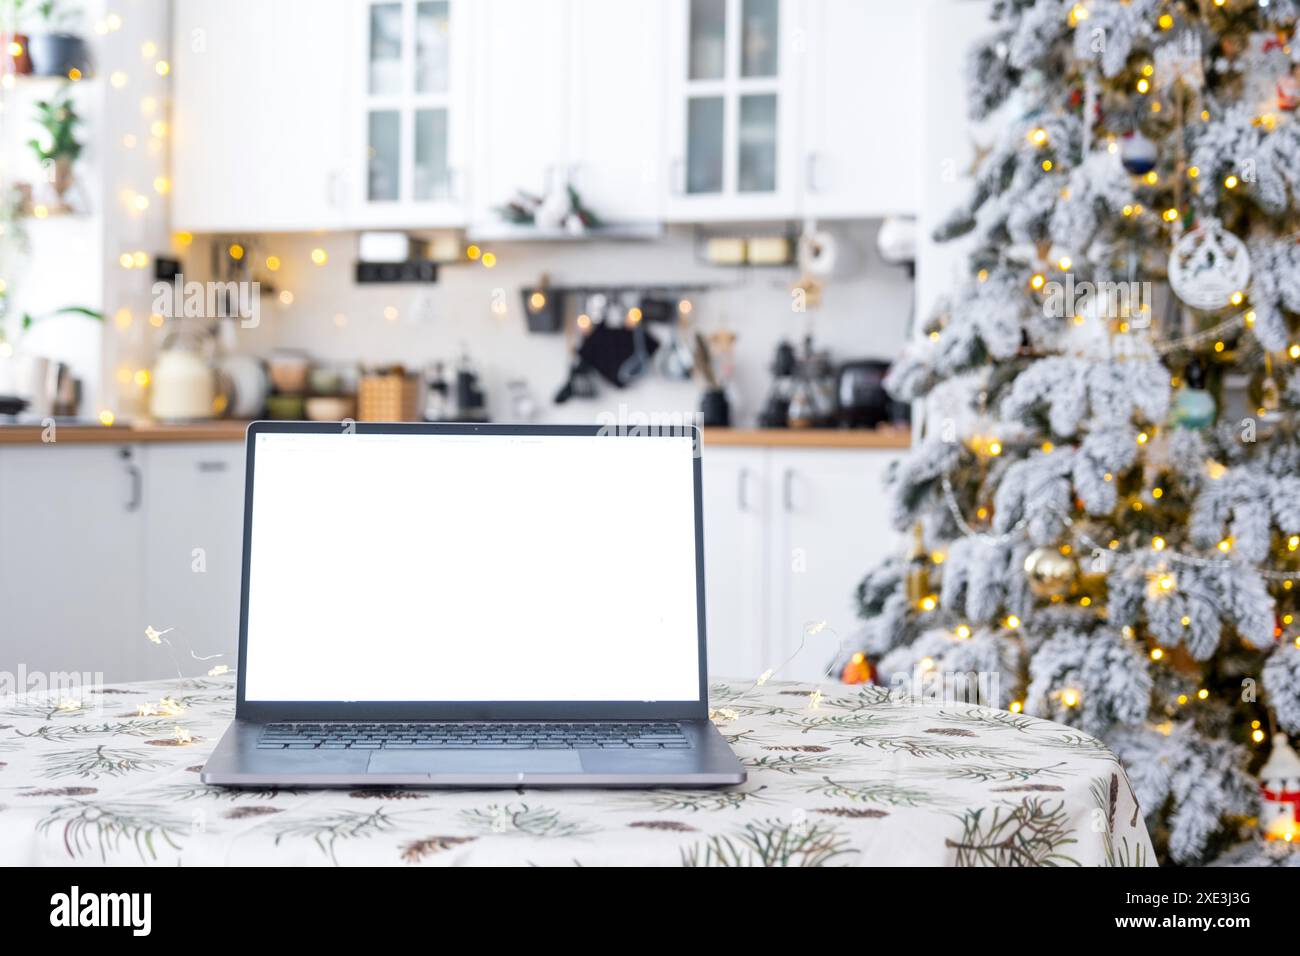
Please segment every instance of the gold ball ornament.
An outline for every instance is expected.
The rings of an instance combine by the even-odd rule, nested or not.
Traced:
[[[1030,552],[1026,557],[1023,566],[1027,578],[1030,591],[1037,597],[1050,597],[1067,593],[1077,574],[1077,567],[1073,558],[1062,554],[1055,548],[1039,547]]]

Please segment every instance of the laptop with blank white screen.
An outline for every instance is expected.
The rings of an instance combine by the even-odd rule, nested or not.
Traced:
[[[696,786],[740,783],[745,773],[707,717],[699,434],[695,428],[630,429],[572,426],[256,422],[247,435],[243,572],[236,718],[203,770],[203,782],[236,786],[374,786]]]

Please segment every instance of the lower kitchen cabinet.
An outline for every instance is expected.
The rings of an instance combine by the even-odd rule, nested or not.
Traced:
[[[237,639],[243,474],[242,444],[51,444],[8,446],[0,450],[0,671],[101,673],[108,682],[175,676],[177,669],[168,648],[150,643],[145,628],[172,629],[173,652],[186,677],[204,673],[214,663],[195,660],[191,655],[225,654],[220,660],[233,666]]]
[[[144,622],[160,631],[166,629],[183,671],[189,677],[220,663],[236,668],[241,580],[244,447],[234,443],[200,444],[157,444],[148,446],[144,516],[145,549],[143,610]],[[166,650],[154,646],[145,677],[167,677],[177,673]]]
[[[899,539],[889,523],[888,499],[882,489],[886,470],[902,454],[883,450],[705,448],[703,459],[707,625],[710,676],[751,678],[771,668],[779,679],[818,680],[838,651],[838,640],[848,638],[857,625],[854,590],[866,572],[895,549]]]

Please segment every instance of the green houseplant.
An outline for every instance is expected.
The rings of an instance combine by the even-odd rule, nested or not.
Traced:
[[[50,182],[61,201],[73,182],[72,167],[81,154],[83,144],[76,139],[75,131],[81,120],[72,101],[69,88],[66,83],[53,97],[35,102],[36,121],[44,133],[43,138],[31,138],[27,144],[39,162],[49,171]]]

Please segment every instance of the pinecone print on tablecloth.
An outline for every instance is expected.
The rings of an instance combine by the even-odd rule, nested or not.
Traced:
[[[97,788],[91,787],[70,786],[64,787],[48,788],[24,791],[20,795],[26,797],[49,797],[64,796],[75,797],[92,795],[98,792]]]
[[[696,828],[684,822],[672,820],[647,820],[629,822],[628,827],[663,831],[682,832],[695,832]]]
[[[862,819],[881,818],[889,815],[887,811],[871,808],[840,807],[814,808],[815,813],[849,819]]]
[[[412,800],[426,799],[426,794],[408,790],[373,788],[375,789],[362,789],[349,792],[350,798],[359,799]]]
[[[823,753],[830,751],[829,746],[819,745],[767,745],[762,748],[767,751],[786,752]]]
[[[280,808],[262,805],[263,806],[254,806],[236,807],[226,812],[223,816],[227,819],[237,820],[275,814],[281,812]]]
[[[973,731],[961,728],[928,728],[925,732],[931,734],[953,737],[973,737],[977,736]]]
[[[415,863],[433,855],[472,841],[477,837],[467,836],[435,836],[411,842],[403,846],[401,853],[402,859],[408,863]]]

